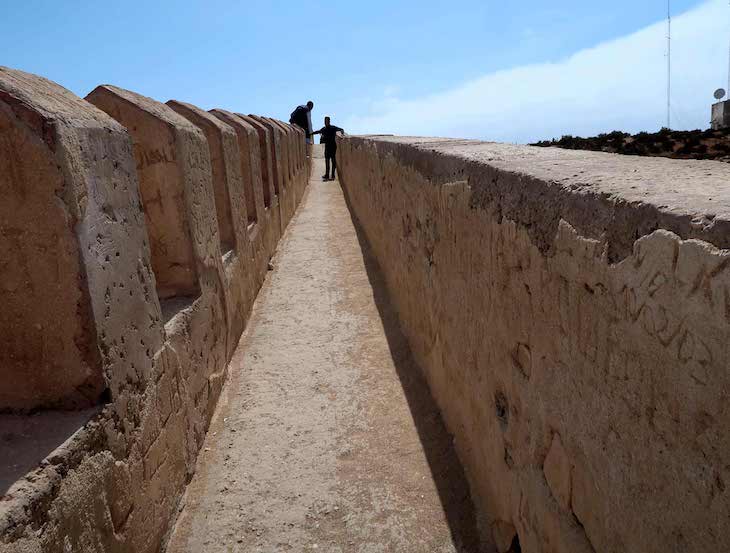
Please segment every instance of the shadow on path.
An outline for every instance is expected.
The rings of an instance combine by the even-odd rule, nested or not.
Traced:
[[[453,438],[446,428],[437,405],[419,366],[415,362],[409,345],[401,329],[397,314],[389,297],[384,277],[363,230],[353,210],[346,190],[343,185],[343,193],[356,231],[368,277],[373,290],[374,298],[386,335],[390,352],[425,454],[439,495],[440,501],[447,518],[453,542],[464,553],[492,552],[496,549],[480,542],[476,514],[463,468],[453,446]]]

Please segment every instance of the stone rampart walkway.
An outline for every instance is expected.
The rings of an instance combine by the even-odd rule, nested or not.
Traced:
[[[412,358],[387,299],[381,277],[364,244],[360,242],[338,182],[322,182],[323,159],[316,159],[309,190],[281,245],[230,369],[230,373],[167,552],[272,552],[277,551],[438,552],[477,551],[475,521],[464,477],[436,408]]]

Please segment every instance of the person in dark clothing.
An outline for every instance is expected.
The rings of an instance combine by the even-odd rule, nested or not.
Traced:
[[[325,156],[326,172],[322,179],[326,180],[335,180],[336,162],[336,155],[337,145],[336,136],[338,132],[344,133],[344,129],[330,124],[330,117],[324,117],[325,126],[319,130],[312,133],[312,135],[319,134],[322,136],[322,142],[325,146],[324,151]],[[330,175],[330,160],[332,165],[331,178]]]
[[[302,128],[308,138],[311,135],[312,131],[310,119],[310,114],[315,104],[310,100],[306,105],[300,105],[291,113],[289,122]],[[309,138],[306,139],[309,143]]]

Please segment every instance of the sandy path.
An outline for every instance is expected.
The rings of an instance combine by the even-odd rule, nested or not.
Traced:
[[[474,516],[461,470],[432,399],[420,377],[385,296],[382,280],[365,245],[361,245],[338,183],[319,181],[324,161],[317,158],[309,191],[279,248],[274,268],[259,296],[249,325],[232,362],[228,380],[167,551],[212,553],[295,551],[356,552],[437,552],[476,551]]]

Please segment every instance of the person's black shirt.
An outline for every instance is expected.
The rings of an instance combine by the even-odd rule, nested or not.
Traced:
[[[306,132],[309,132],[308,115],[309,109],[304,105],[300,105],[293,111],[290,117],[290,123],[295,124],[301,128]]]
[[[336,148],[336,133],[345,131],[341,128],[333,125],[329,125],[321,128],[320,130],[314,132],[313,134],[321,134],[322,138],[322,143],[324,143],[326,147],[331,148]]]

